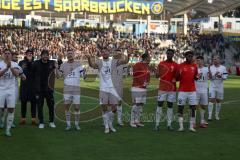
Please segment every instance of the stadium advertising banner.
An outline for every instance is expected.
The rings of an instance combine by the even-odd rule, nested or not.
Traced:
[[[1,5],[0,6],[0,10],[26,11],[42,10],[60,12],[87,12],[103,14],[126,13],[143,14],[141,15],[148,14],[160,14],[163,10],[163,0],[142,1],[136,0],[0,0]]]
[[[240,42],[240,36],[229,36],[227,37],[229,41],[234,42]]]

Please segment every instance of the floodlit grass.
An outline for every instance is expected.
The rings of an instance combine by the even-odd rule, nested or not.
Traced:
[[[102,122],[101,118],[93,120],[101,113],[98,106],[98,81],[91,81],[81,82],[82,90],[81,104],[81,109],[83,113],[81,120],[92,120],[89,122],[82,122],[81,125],[82,130],[78,132],[73,130],[69,132],[64,131],[65,123],[60,120],[64,118],[61,100],[62,80],[58,80],[56,84],[56,91],[55,98],[57,106],[57,129],[51,129],[47,127],[43,130],[40,130],[36,127],[30,125],[30,116],[27,125],[23,126],[18,126],[12,130],[13,136],[9,138],[4,136],[4,130],[0,129],[0,159],[3,160],[91,160],[121,160],[125,159],[134,160],[160,160],[214,160],[212,159],[223,160],[238,159],[240,147],[240,129],[239,125],[240,105],[240,82],[239,77],[230,77],[225,83],[225,103],[224,103],[220,121],[214,121],[209,124],[209,128],[205,129],[197,129],[198,133],[191,133],[187,131],[183,133],[173,132],[166,131],[166,123],[161,123],[161,131],[157,133],[153,131],[153,122],[145,123],[145,127],[136,129],[130,128],[127,123],[124,127],[116,127],[117,133],[107,135],[103,133]],[[156,106],[156,100],[155,98],[157,91],[158,80],[152,78],[150,88],[148,93],[149,97],[147,104],[144,108],[144,114],[152,114]],[[126,78],[124,84],[124,110],[126,115],[129,111],[129,106],[131,99],[129,89],[131,82],[131,78]],[[18,103],[16,114],[15,123],[18,124],[20,116],[20,106]],[[176,130],[178,126],[177,122],[173,122]],[[47,122],[48,115],[46,111],[45,120]],[[176,113],[177,109],[175,105],[174,109]],[[186,129],[189,123],[185,123]],[[45,106],[45,111],[48,109]]]

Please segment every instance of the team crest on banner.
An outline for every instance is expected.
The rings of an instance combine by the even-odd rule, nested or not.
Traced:
[[[26,11],[30,11],[41,10],[57,12],[85,12],[101,14],[105,14],[126,13],[130,13],[143,15],[160,14],[163,10],[163,0],[151,0],[149,1],[143,0],[91,0],[0,0],[0,10]]]
[[[152,4],[151,9],[152,13],[154,14],[158,14],[162,13],[163,9],[163,3],[159,2],[156,2]]]

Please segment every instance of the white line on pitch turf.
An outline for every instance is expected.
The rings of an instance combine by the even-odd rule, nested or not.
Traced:
[[[221,103],[224,104],[228,104],[238,102],[240,102],[240,100],[230,100],[232,101],[228,101]],[[90,104],[88,105],[98,104],[98,102],[94,103],[85,103],[81,102],[81,104]],[[149,104],[153,104],[151,103],[146,103]]]
[[[223,104],[229,104],[237,102],[240,102],[240,100],[233,100],[229,101],[223,102]]]
[[[240,102],[240,100],[230,100],[232,101],[228,101],[221,103],[224,104],[229,104],[237,102]],[[92,105],[90,104],[94,105],[92,104],[98,104],[98,102],[94,103],[80,103],[83,104],[87,104]],[[149,104],[154,104],[152,103],[146,103]]]

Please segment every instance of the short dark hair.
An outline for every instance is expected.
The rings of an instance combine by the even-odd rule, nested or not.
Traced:
[[[106,46],[98,46],[99,50],[108,50],[108,47]]]
[[[10,52],[12,55],[12,50],[8,48],[7,48],[3,50],[3,53],[8,52]]]
[[[34,53],[33,49],[27,49],[25,53],[29,53],[33,54]]]
[[[68,50],[67,48],[67,52],[74,52],[74,50],[69,48]]]
[[[100,50],[104,50],[108,49],[107,45],[103,44],[97,43],[97,48]]]
[[[102,50],[106,50],[110,49],[106,46],[102,47]]]
[[[199,59],[204,60],[204,57],[200,55],[201,56],[197,56],[196,59]]]
[[[49,51],[45,49],[41,51],[41,57],[44,53],[45,54],[49,55]]]
[[[194,55],[194,52],[190,50],[188,50],[184,52],[185,57],[186,56],[190,54],[193,55]]]
[[[175,54],[175,50],[171,49],[167,49],[166,53],[173,52],[171,53]]]
[[[146,60],[149,56],[149,54],[148,53],[144,53],[145,54],[142,54],[141,58],[143,59],[141,60]]]
[[[120,52],[123,51],[119,48],[115,49],[116,52]]]

